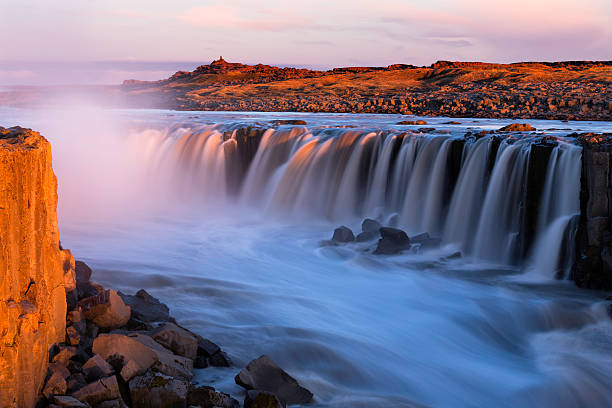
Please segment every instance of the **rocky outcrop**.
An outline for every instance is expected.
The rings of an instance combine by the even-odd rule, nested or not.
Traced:
[[[31,407],[35,405],[41,391],[47,370],[49,350],[54,344],[65,340],[66,302],[65,288],[72,289],[74,285],[74,259],[68,250],[61,250],[56,215],[57,196],[56,189],[56,179],[51,166],[51,146],[39,133],[20,128],[0,129],[0,407]],[[55,387],[63,387],[61,376],[54,376]]]
[[[612,154],[612,143],[610,143],[610,135],[578,135],[583,148],[580,202],[581,211],[576,242],[576,260],[572,268],[571,277],[578,286],[596,289],[612,289],[612,176],[611,172]]]

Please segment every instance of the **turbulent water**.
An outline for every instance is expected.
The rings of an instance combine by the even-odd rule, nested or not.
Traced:
[[[154,111],[92,111],[48,112],[2,110],[0,116],[3,126],[18,124],[39,129],[52,141],[60,191],[60,216],[63,245],[95,268],[94,280],[131,292],[143,287],[169,305],[178,320],[221,345],[235,362],[235,368],[202,370],[196,378],[239,397],[241,389],[233,384],[233,375],[250,360],[266,353],[316,394],[316,406],[334,407],[411,406],[462,407],[501,406],[605,407],[612,405],[612,328],[604,294],[578,290],[567,280],[579,203],[581,149],[565,136],[574,131],[611,131],[612,123],[528,121],[551,137],[544,143],[542,134],[500,138],[477,133],[506,125],[508,121],[460,119],[457,125],[444,118],[427,118],[428,126],[396,126],[396,115],[209,113]],[[366,215],[401,228],[413,236],[427,231],[430,240],[398,256],[372,256],[376,241],[340,246],[321,245],[341,223],[358,232]],[[529,165],[534,144],[547,152],[546,168],[540,172]],[[535,179],[540,210],[535,217],[525,205]],[[272,119],[303,119],[308,125],[270,127]],[[244,132],[245,124],[264,130]],[[432,133],[417,130],[423,127],[436,128]]]

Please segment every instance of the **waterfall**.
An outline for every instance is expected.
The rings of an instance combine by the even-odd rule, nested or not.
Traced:
[[[361,130],[341,128],[279,128],[251,127],[245,130],[234,124],[196,127],[178,126],[163,130],[142,130],[134,136],[140,150],[158,169],[156,182],[169,182],[177,192],[205,201],[231,200],[273,215],[296,217],[318,217],[335,221],[357,222],[365,216],[379,217],[382,221],[396,213],[397,224],[411,235],[426,232],[447,244],[452,244],[473,260],[520,265],[527,261],[530,269],[549,277],[566,275],[571,259],[575,216],[579,211],[580,166],[581,148],[561,140],[538,145],[539,152],[547,151],[546,174],[531,169],[529,165],[537,139],[532,136],[462,138],[449,135],[413,133],[388,130]],[[525,247],[532,250],[526,256],[522,255]],[[538,220],[534,227],[525,220]],[[541,187],[527,191],[528,185]]]

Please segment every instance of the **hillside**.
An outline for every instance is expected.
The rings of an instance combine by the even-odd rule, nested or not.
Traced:
[[[587,61],[502,64],[440,61],[428,67],[419,67],[398,64],[385,67],[357,67],[337,68],[325,71],[230,63],[221,58],[208,65],[202,65],[192,72],[179,71],[168,79],[152,82],[129,80],[123,83],[121,90],[131,106],[144,106],[185,110],[226,110],[393,113],[441,116],[500,117],[599,120],[612,120],[612,62],[591,62]]]

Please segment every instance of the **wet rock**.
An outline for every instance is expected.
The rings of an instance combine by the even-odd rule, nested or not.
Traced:
[[[49,399],[54,395],[62,395],[66,393],[67,389],[67,384],[65,379],[61,372],[54,372],[48,379],[44,387],[42,392],[45,397]]]
[[[355,239],[356,242],[365,242],[373,240],[379,237],[379,235],[378,231],[372,231],[368,232],[362,232],[357,235]]]
[[[286,404],[280,400],[277,396],[271,393],[263,391],[257,390],[249,390],[245,398],[244,403],[244,408],[285,408]]]
[[[151,367],[164,374],[176,377],[192,379],[193,361],[184,357],[175,355],[169,350],[162,346],[150,337],[139,333],[130,333],[126,335],[122,334],[110,333],[112,334],[102,334],[95,339],[93,345],[93,352],[98,354],[107,360],[116,355],[123,360],[124,364],[130,360],[134,360],[144,371]]]
[[[236,408],[240,406],[239,402],[227,394],[215,391],[212,387],[203,386],[191,390],[188,395],[188,406],[197,406],[203,408]]]
[[[440,259],[445,260],[449,260],[458,259],[462,258],[462,253],[458,251],[450,255],[446,256]]]
[[[141,289],[134,295],[127,295],[119,292],[119,295],[127,305],[131,307],[132,313],[132,317],[143,322],[163,322],[172,321],[170,316],[168,307],[143,289]]]
[[[89,282],[92,274],[92,271],[90,267],[85,263],[81,261],[77,260],[76,262],[75,260],[75,268],[76,278],[77,282]]]
[[[374,254],[382,254],[387,255],[396,254],[402,251],[410,248],[410,240],[406,233],[399,229],[388,227],[383,227],[379,229],[381,237],[378,243],[377,247],[374,252]]]
[[[410,242],[413,243],[421,243],[430,239],[430,237],[429,233],[426,232],[410,237]]]
[[[220,347],[211,341],[196,334],[194,334],[198,341],[197,357],[194,361],[194,368],[205,368],[209,366],[224,367],[231,367],[231,361],[227,355],[220,348]]]
[[[355,237],[353,233],[349,228],[345,226],[342,226],[335,229],[333,234],[332,241],[337,242],[345,243],[347,242],[351,242],[355,240]]]
[[[133,407],[165,408],[170,407],[186,407],[187,394],[189,385],[187,381],[183,379],[174,378],[160,373],[148,372],[144,375],[135,377],[129,383],[129,388]]]
[[[503,127],[498,130],[500,132],[521,132],[532,131],[536,131],[537,129],[533,127],[529,124],[523,123],[525,124],[516,123],[514,123]]]
[[[85,386],[72,394],[72,396],[82,402],[85,402],[91,405],[95,405],[108,400],[122,399],[121,397],[117,380],[115,376],[110,376],[98,380]]]
[[[302,120],[297,120],[294,119],[290,120],[276,120],[272,123],[278,126],[279,125],[306,125],[307,123],[306,121]]]
[[[174,352],[175,354],[192,359],[196,359],[198,348],[198,340],[188,331],[179,327],[173,323],[168,322],[153,331],[151,337],[160,344]]]
[[[313,399],[313,394],[305,388],[301,387],[297,381],[283,370],[267,355],[263,355],[257,359],[250,362],[235,378],[236,383],[248,390],[260,390],[270,392],[276,395],[283,401],[288,404],[304,404],[309,402]]]
[[[126,324],[130,318],[131,311],[129,306],[126,306],[120,296],[114,290],[110,289],[98,295],[83,299],[78,304],[82,309],[86,319],[91,321],[98,326],[102,328],[117,328]]]
[[[397,125],[427,125],[428,123],[427,121],[423,120],[413,120],[415,121],[405,120],[407,121],[403,121],[397,122]]]
[[[382,226],[379,222],[373,219],[367,218],[362,222],[362,231],[365,232],[373,232],[378,234],[379,230]]]
[[[60,407],[73,408],[89,408],[89,405],[82,402],[73,397],[65,395],[58,396],[54,396],[51,401],[56,405]]]
[[[88,382],[90,382],[100,378],[109,376],[113,373],[113,369],[100,355],[96,354],[88,360],[82,367],[82,370]]]

